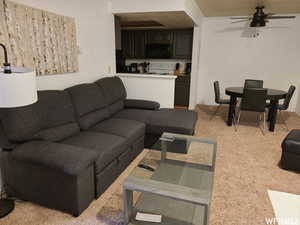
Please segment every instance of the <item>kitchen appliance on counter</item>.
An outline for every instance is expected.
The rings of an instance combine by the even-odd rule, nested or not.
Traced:
[[[185,72],[187,74],[191,74],[191,72],[192,64],[190,63],[186,63]]]
[[[138,67],[138,63],[133,63],[129,66],[131,67],[131,72],[134,73],[139,73]]]
[[[177,75],[181,74],[180,73],[180,63],[176,63],[175,68],[174,74]]]
[[[139,66],[139,72],[141,73],[145,73],[145,74],[149,73],[149,67],[150,63],[148,62],[142,62],[144,63],[140,63]]]
[[[128,73],[139,73],[140,71],[138,69],[138,64],[136,63],[132,63],[130,65],[126,65],[124,68],[125,68],[123,72]]]

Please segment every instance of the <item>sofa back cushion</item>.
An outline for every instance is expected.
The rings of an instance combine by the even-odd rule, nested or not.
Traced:
[[[103,92],[96,84],[93,83],[89,84],[82,84],[74,86],[70,88],[66,89],[69,93],[71,97],[75,110],[78,121],[81,129],[86,130],[98,123],[108,118],[109,116],[109,112],[107,106],[106,100],[104,96]]]
[[[9,141],[14,142],[20,142],[24,141],[29,140],[40,130],[40,121],[37,113],[35,109],[36,104],[33,104],[33,105],[22,107],[6,109],[1,109],[1,121],[4,133],[5,133]]]
[[[124,101],[126,98],[126,90],[122,81],[120,78],[115,76],[116,77],[106,77],[99,80],[95,82],[103,91],[105,98],[107,102],[109,111],[111,115],[112,115],[118,112],[124,108]]]
[[[79,132],[79,127],[75,121],[75,118],[72,104],[67,92],[63,91],[38,91],[38,102],[28,106],[1,110],[1,120],[3,127],[3,129],[10,141],[15,142],[21,142],[36,139],[51,141],[60,141]]]
[[[40,121],[40,130],[34,135],[34,139],[40,139],[48,141],[60,141],[73,135],[81,131],[76,121],[75,116],[74,108],[69,95],[66,91],[52,90],[46,91],[38,91],[38,98],[39,100],[35,107]]]

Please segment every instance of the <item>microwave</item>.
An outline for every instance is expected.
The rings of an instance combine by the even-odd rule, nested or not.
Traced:
[[[147,44],[146,47],[146,58],[153,59],[168,59],[172,57],[172,45],[170,44]]]

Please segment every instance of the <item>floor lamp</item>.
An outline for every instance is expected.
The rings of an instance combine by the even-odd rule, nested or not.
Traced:
[[[20,107],[32,104],[36,102],[37,100],[36,76],[35,72],[27,69],[21,68],[12,68],[8,62],[7,51],[4,45],[0,43],[0,45],[4,51],[4,58],[5,60],[3,69],[0,69],[0,108],[13,108]],[[0,199],[0,218],[1,218],[9,214],[14,208],[14,201],[10,199]]]

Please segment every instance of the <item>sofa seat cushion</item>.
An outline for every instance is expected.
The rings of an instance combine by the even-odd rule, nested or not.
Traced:
[[[188,110],[166,109],[159,109],[161,110],[151,112],[150,120],[147,127],[147,133],[160,135],[165,132],[184,134],[189,135],[193,135],[194,133],[195,125],[197,121],[197,113],[193,111]]]
[[[27,142],[18,146],[11,152],[10,156],[13,160],[37,166],[41,168],[48,168],[59,171],[65,174],[73,176],[77,176],[88,167],[96,161],[97,157],[97,152],[83,148],[78,147],[64,144],[45,141],[30,141],[32,142]]]
[[[91,128],[89,131],[100,132],[116,135],[126,138],[127,142],[131,144],[136,140],[141,137],[145,135],[145,131],[146,127],[144,123],[132,120],[121,119],[115,118],[114,118],[103,121],[97,125]]]
[[[103,121],[97,125],[91,128],[89,131],[106,133],[120,136],[126,139],[129,144],[131,144],[136,140],[139,138],[144,136],[146,131],[146,125],[143,123],[137,121],[131,120],[119,119],[114,118]]]
[[[155,111],[148,110],[130,109],[125,109],[116,114],[113,118],[121,118],[125,119],[134,120],[146,123],[146,134],[153,134],[160,135],[164,132],[178,133],[181,134],[193,135],[195,126],[197,119],[197,113],[193,111],[187,110],[166,109],[162,109]]]
[[[98,153],[98,157],[96,161],[96,173],[100,172],[115,159],[121,155],[127,148],[126,139],[122,137],[110,134],[97,132],[84,131],[72,137],[65,139],[61,143],[75,146],[83,148],[89,149]]]
[[[150,118],[151,115],[149,114],[153,111],[148,110],[136,109],[124,109],[113,116],[113,118],[117,118],[131,120],[138,121],[146,124],[149,122]]]

